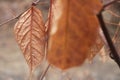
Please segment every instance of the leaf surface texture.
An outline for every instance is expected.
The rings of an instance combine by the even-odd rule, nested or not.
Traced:
[[[62,69],[66,69],[77,66],[81,65],[86,59],[91,57],[91,55],[94,56],[98,50],[99,49],[101,48],[101,44],[102,42],[99,35],[99,24],[98,20],[96,16],[98,14],[102,7],[102,4],[98,1],[100,0],[55,0],[54,6],[52,8],[53,20],[52,18],[51,25],[49,35],[49,42],[48,53],[47,57],[49,62],[54,65]],[[96,49],[96,51],[94,54],[94,49]]]
[[[17,22],[14,28],[14,32],[15,32],[16,39],[20,47],[27,62],[29,66],[31,71],[35,69],[41,62],[42,61],[45,54],[45,29],[43,20],[41,11],[34,6],[32,6],[32,7],[22,14],[18,21]]]

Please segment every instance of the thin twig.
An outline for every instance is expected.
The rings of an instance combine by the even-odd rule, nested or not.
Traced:
[[[35,6],[39,4],[41,5],[44,4],[49,3],[47,1],[45,2],[40,2],[40,0],[37,0],[33,2],[32,5],[36,5]]]
[[[110,22],[106,20],[103,21],[107,24],[108,24],[116,26],[119,26],[120,28],[120,25],[112,22]]]
[[[48,24],[48,31],[47,31],[49,34],[49,28],[51,28],[51,23],[52,21],[51,20],[53,15],[52,14],[53,4],[53,0],[50,0],[50,7],[49,11]],[[49,36],[49,35],[48,34],[48,36]]]
[[[12,18],[0,24],[0,26],[1,26],[17,18],[18,17],[13,17],[15,18]]]
[[[27,8],[25,11],[22,12],[22,13],[20,13],[19,15],[14,15],[14,14],[13,15],[14,15],[14,17],[10,19],[8,19],[8,20],[2,23],[0,23],[0,26],[1,26],[15,19],[18,19],[26,10],[28,10]],[[35,3],[37,6],[39,4],[41,5],[47,3],[47,2],[40,2],[40,0],[37,0]],[[40,3],[39,2],[40,2]]]
[[[120,15],[115,14],[114,12],[110,10],[107,10],[105,11],[116,17],[120,18]]]
[[[39,80],[43,80],[43,79],[48,71],[51,65],[49,63],[47,67],[45,70],[41,75],[39,78]]]
[[[50,66],[50,64],[48,64],[47,69],[46,67],[45,71],[41,72],[43,73],[38,76],[38,80],[42,80],[42,77],[43,79],[46,74]],[[46,39],[46,43],[45,48],[45,60],[46,58],[48,47],[48,39]],[[47,38],[48,35],[46,33],[46,38]]]
[[[17,19],[27,10],[24,11],[17,16],[14,17],[2,23],[0,23],[0,27],[1,26],[15,19]]]
[[[33,2],[32,1],[32,5],[36,6],[40,1],[41,0],[37,0]]]
[[[115,44],[116,42],[116,41],[118,34],[120,30],[120,27],[117,27],[116,31],[112,39]]]
[[[113,1],[112,1],[109,3],[103,6],[103,9],[114,3],[118,1],[120,1],[120,0],[115,0]]]
[[[35,3],[39,3],[40,1],[41,0],[36,0]]]

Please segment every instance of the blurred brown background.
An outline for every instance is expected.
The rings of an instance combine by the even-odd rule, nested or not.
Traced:
[[[15,40],[14,35],[13,29],[14,25],[17,20],[18,19],[15,19],[1,26],[0,27],[0,80],[27,80],[27,78],[29,74],[29,70],[26,62],[24,58],[23,57],[22,53],[19,48]],[[120,80],[120,70],[116,63],[108,57],[106,57],[107,59],[105,63],[102,62],[101,58],[97,55],[91,64],[87,61],[81,66],[65,71],[67,72],[62,72],[55,68],[51,67],[45,77],[44,80],[68,80],[68,77],[70,78],[69,80]],[[0,0],[0,23],[2,23],[25,11],[28,7],[29,8],[33,0]],[[40,4],[36,6],[41,9],[43,13],[44,17],[44,21],[46,21],[48,11],[49,7],[49,0],[41,0],[41,2],[45,2],[44,4]],[[114,22],[117,24],[119,23],[120,19],[118,18],[113,17],[109,14],[105,13],[105,18],[112,22]],[[120,12],[120,3],[118,2],[119,3],[115,3],[112,9],[114,11],[119,15],[120,15],[119,10]],[[111,35],[113,35],[116,28],[115,29],[113,25],[107,25]],[[39,73],[40,75],[42,70],[47,66],[43,65],[42,65],[39,70]]]

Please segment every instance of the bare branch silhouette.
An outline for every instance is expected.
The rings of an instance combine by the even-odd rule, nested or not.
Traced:
[[[5,24],[15,19],[18,19],[27,9],[18,15],[16,15],[9,7],[8,9],[13,16],[13,18],[11,18],[2,23],[0,23],[0,27]],[[32,2],[35,3],[37,5],[43,5],[49,3],[47,2],[40,2],[40,0],[36,0],[38,1]]]
[[[106,12],[111,14],[113,16],[120,18],[120,15],[115,14],[114,12],[110,10],[106,10]]]
[[[51,65],[49,63],[47,67],[45,70],[38,78],[39,80],[43,80],[43,79],[48,71]]]
[[[119,26],[120,28],[120,25],[112,22],[110,22],[106,20],[104,20],[105,23],[110,25]]]

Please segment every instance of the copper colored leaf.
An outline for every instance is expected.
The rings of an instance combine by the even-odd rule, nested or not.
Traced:
[[[31,71],[37,67],[41,62],[43,59],[45,52],[45,29],[42,16],[41,11],[34,6],[32,6],[32,7],[22,14],[20,18],[16,24],[14,28],[14,32],[15,32],[16,39],[20,47],[27,62],[29,66]]]
[[[66,69],[80,65],[88,58],[89,58],[92,53],[91,52],[91,47],[92,49],[94,45],[100,45],[101,47],[101,42],[99,35],[99,24],[98,20],[96,16],[99,12],[102,7],[102,4],[98,1],[100,0],[56,0],[56,3],[54,3],[55,9],[53,6],[52,10],[52,14],[54,15],[52,19],[52,25],[50,31],[48,53],[47,58],[48,56],[48,61],[52,64],[62,69]]]

